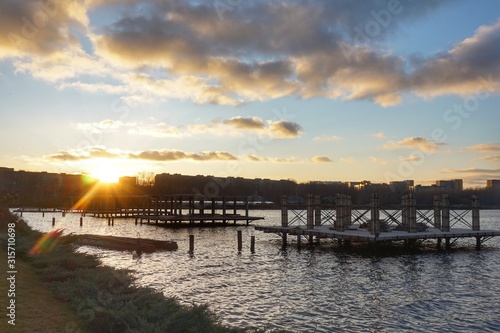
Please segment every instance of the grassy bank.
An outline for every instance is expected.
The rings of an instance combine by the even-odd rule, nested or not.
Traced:
[[[196,306],[188,307],[181,305],[173,298],[167,298],[162,294],[148,288],[140,288],[133,285],[133,281],[128,272],[104,266],[93,256],[74,252],[72,245],[63,241],[58,244],[52,252],[35,256],[29,255],[29,250],[42,233],[32,230],[21,221],[16,221],[16,329],[7,323],[8,319],[6,313],[1,314],[0,332],[125,332],[134,333],[157,332],[253,332],[256,331],[232,328],[222,325],[216,316],[205,306]],[[7,224],[18,220],[3,209],[0,213],[0,228],[2,264],[7,262]],[[1,299],[5,299],[9,285],[4,275],[0,284]],[[0,305],[4,312],[7,305],[7,300]]]

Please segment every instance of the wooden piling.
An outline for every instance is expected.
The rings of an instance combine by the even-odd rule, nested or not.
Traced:
[[[237,236],[238,248],[238,252],[241,252],[242,248],[242,230],[237,230]]]
[[[189,253],[194,253],[194,236],[195,235],[191,234],[189,236]]]
[[[297,246],[298,250],[301,250],[302,244],[302,235],[298,234],[297,237]]]
[[[56,225],[55,224],[55,217],[53,217],[52,220],[52,226]]]
[[[256,236],[252,235],[250,237],[250,250],[252,254],[255,253],[255,237]]]
[[[83,217],[80,217],[80,227],[84,226],[83,225]]]
[[[478,236],[476,238],[476,250],[480,250],[481,248],[481,238],[482,237]]]

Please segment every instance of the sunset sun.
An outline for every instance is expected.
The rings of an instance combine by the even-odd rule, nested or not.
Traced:
[[[89,173],[89,177],[90,176],[97,179],[101,182],[108,183],[117,183],[121,175],[118,166],[108,161],[104,160],[94,160],[93,164]]]

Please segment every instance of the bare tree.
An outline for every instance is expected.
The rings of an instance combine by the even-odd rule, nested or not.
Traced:
[[[155,173],[150,171],[142,171],[137,173],[137,184],[141,186],[154,186],[155,182]]]

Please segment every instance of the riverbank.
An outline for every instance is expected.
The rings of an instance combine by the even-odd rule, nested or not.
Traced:
[[[9,317],[4,312],[0,325],[0,331],[4,332],[127,332],[131,333],[156,332],[259,332],[254,330],[232,328],[222,325],[217,317],[204,306],[181,306],[177,301],[151,289],[134,286],[133,281],[127,271],[118,270],[102,265],[97,257],[75,252],[74,247],[63,238],[51,252],[30,256],[29,251],[42,234],[29,228],[25,223],[9,213],[7,209],[1,209],[0,214],[0,231],[2,266],[6,267],[5,263],[14,263],[15,269],[3,268],[0,290],[3,299],[1,308],[8,311],[9,302],[15,302],[15,326],[9,323]],[[8,262],[7,254],[12,256],[12,250],[16,250],[14,262]],[[15,243],[9,242],[12,230],[15,229]],[[15,282],[11,283],[6,277],[15,276]],[[13,286],[15,290],[15,296],[8,292]],[[15,228],[8,229],[14,222]]]

